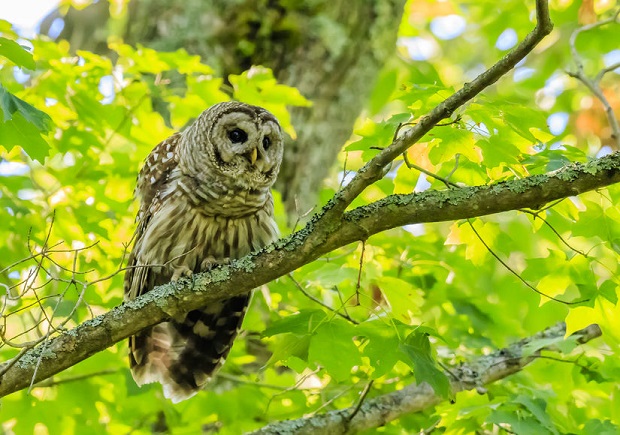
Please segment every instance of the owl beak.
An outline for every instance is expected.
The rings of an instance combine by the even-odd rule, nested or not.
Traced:
[[[257,148],[253,148],[251,152],[249,154],[249,158],[252,165],[254,165],[257,159],[258,153]]]

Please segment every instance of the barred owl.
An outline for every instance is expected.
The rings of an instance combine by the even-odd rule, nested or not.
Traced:
[[[136,192],[140,199],[135,243],[130,257],[124,285],[126,299],[131,300],[149,291],[154,287],[241,257],[276,240],[279,233],[273,217],[273,198],[270,191],[279,171],[283,152],[281,129],[275,117],[265,109],[237,102],[227,102],[213,106],[202,113],[196,121],[182,133],[175,134],[156,146],[147,158],[137,180]],[[156,382],[162,383],[165,396],[175,402],[191,397],[205,385],[227,356],[243,320],[250,294],[230,298],[190,312],[184,318],[165,321],[129,338],[131,372],[138,385]]]

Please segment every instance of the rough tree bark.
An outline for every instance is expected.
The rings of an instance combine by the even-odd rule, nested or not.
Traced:
[[[192,279],[183,279],[174,284],[162,285],[132,301],[123,304],[54,338],[43,341],[32,348],[23,348],[23,353],[12,360],[0,364],[0,397],[22,389],[62,371],[130,336],[154,324],[229,297],[245,293],[288,273],[335,249],[360,240],[364,240],[376,233],[407,224],[458,220],[524,208],[535,208],[550,202],[620,182],[620,152],[583,164],[574,164],[548,175],[537,175],[492,185],[391,196],[342,214],[337,213],[339,203],[333,200],[300,231],[267,247],[263,250],[208,272],[194,275]]]
[[[251,433],[253,435],[283,435],[287,434],[310,435],[349,434],[382,426],[403,415],[422,411],[445,401],[426,383],[408,385],[400,390],[369,399],[353,407],[297,419],[275,422]],[[562,323],[549,328],[533,336],[522,340],[508,347],[461,365],[450,370],[452,393],[475,389],[484,394],[484,386],[515,373],[521,370],[540,355],[542,350],[558,350],[557,346],[544,347],[529,355],[524,355],[526,346],[540,339],[553,340],[558,343],[563,339],[566,332],[566,325]],[[601,329],[596,325],[591,325],[577,332],[565,340],[584,343],[601,336]]]
[[[117,32],[130,44],[140,43],[165,52],[185,48],[191,53],[201,55],[204,62],[215,67],[223,75],[239,73],[253,65],[263,65],[271,68],[280,82],[296,87],[313,103],[313,107],[292,109],[292,122],[299,137],[287,143],[284,162],[276,187],[281,193],[288,213],[293,219],[315,205],[317,190],[333,165],[342,146],[352,133],[353,124],[370,93],[379,70],[394,52],[397,33],[406,0],[359,0],[352,2],[344,0],[322,0],[311,2],[292,2],[286,8],[279,2],[263,0],[191,0],[171,4],[168,0],[132,0],[129,5],[129,12],[123,28]],[[100,52],[105,51],[105,41],[110,14],[106,2],[101,1],[81,10],[70,9],[65,18],[65,27],[59,37],[71,41],[73,50],[78,48]],[[49,16],[42,27],[44,32],[59,14]]]
[[[384,175],[386,166],[444,119],[512,68],[550,32],[552,27],[546,2],[537,0],[537,26],[517,47],[488,70],[437,106],[410,129],[399,134],[390,146],[381,151],[357,173],[351,182],[336,194],[320,213],[314,216],[304,229],[256,253],[188,280],[158,287],[149,293],[22,352],[19,357],[0,365],[0,397],[26,387],[31,383],[47,378],[147,327],[176,315],[249,290],[285,274],[343,245],[361,240],[386,229],[414,223],[456,220],[523,208],[537,208],[549,202],[620,182],[620,152],[583,164],[574,164],[549,174],[533,176],[486,186],[477,186],[402,195],[392,195],[368,205],[347,211],[353,200],[366,188]],[[332,418],[346,430],[353,429],[354,419],[342,417],[347,414],[329,413],[318,418],[328,420]],[[393,397],[385,397],[387,413],[400,409],[392,399],[416,393],[415,386],[406,388]],[[357,409],[356,420],[372,413],[372,407],[381,402],[381,397]],[[504,376],[526,364],[530,360],[515,354],[516,363],[503,372]],[[599,334],[593,326],[590,331],[583,333],[584,341]],[[498,373],[491,372],[481,383],[497,379]],[[427,395],[430,404],[437,399]]]

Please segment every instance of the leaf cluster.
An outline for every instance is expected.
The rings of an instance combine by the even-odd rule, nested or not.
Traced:
[[[333,252],[255,291],[241,334],[221,374],[203,394],[176,406],[163,399],[159,386],[136,387],[127,368],[124,342],[71,368],[47,384],[3,398],[4,429],[25,434],[46,429],[49,433],[200,432],[240,433],[276,421],[355,405],[365,387],[370,397],[398,390],[408,384],[425,382],[448,401],[423,413],[408,415],[382,429],[386,433],[413,433],[432,427],[445,432],[550,433],[611,433],[619,428],[620,329],[618,307],[620,236],[620,188],[613,186],[541,208],[452,223],[423,223],[390,230]],[[152,146],[183,127],[208,106],[231,97],[263,106],[277,114],[287,132],[294,137],[288,106],[309,106],[299,91],[278,84],[269,70],[259,66],[227,79],[230,86],[199,58],[181,50],[171,53],[113,43],[116,61],[84,51],[72,54],[67,43],[32,39],[32,52],[21,47],[8,24],[0,24],[0,107],[3,113],[0,135],[0,262],[2,299],[2,361],[18,354],[20,345],[60,333],[120,303],[122,299],[122,264],[132,237],[135,206],[132,197],[135,175]],[[588,93],[561,73],[570,61],[564,36],[574,30],[580,5],[571,2],[554,7],[557,37],[502,80],[498,86],[458,110],[451,119],[431,131],[391,165],[386,176],[366,189],[351,205],[365,205],[394,194],[467,185],[481,185],[553,171],[570,162],[587,162],[605,149],[604,135],[571,122],[561,131],[549,129],[551,115],[564,114],[575,121],[584,115],[580,108]],[[400,56],[388,61],[352,140],[346,144],[337,170],[321,189],[320,198],[325,204],[363,165],[485,65],[504,54],[497,41],[510,27],[520,38],[531,28],[530,11],[521,1],[471,4],[466,9],[445,3],[441,12],[428,2],[409,2],[401,28]],[[604,343],[564,350],[568,357],[546,350],[534,366],[508,380],[487,387],[487,393],[463,392],[453,397],[448,387],[450,368],[560,321],[566,321],[570,332],[596,321],[604,331]],[[610,48],[607,30],[601,29],[579,45],[595,71]],[[461,16],[467,23],[460,38],[445,41],[432,23],[447,15]],[[432,44],[437,50],[424,63],[407,56],[411,42]],[[292,232],[276,193],[276,214],[283,233]],[[411,162],[437,177],[420,173]]]

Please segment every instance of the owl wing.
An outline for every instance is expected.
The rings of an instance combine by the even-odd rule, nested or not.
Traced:
[[[140,198],[141,203],[137,221],[141,223],[147,220],[149,216],[156,210],[150,210],[158,203],[161,198],[161,194],[167,182],[172,171],[178,164],[176,148],[181,137],[181,133],[176,133],[160,143],[155,147],[147,157],[137,179],[136,196]]]
[[[157,145],[147,157],[137,179],[135,194],[140,200],[140,205],[137,217],[138,224],[134,236],[134,243],[139,243],[151,218],[161,205],[162,196],[171,174],[178,164],[178,156],[176,149],[181,137],[181,133],[176,133]],[[138,264],[135,248],[129,257],[124,285],[125,296],[127,300],[132,300],[144,293],[144,289],[152,289],[156,283],[151,268]]]

